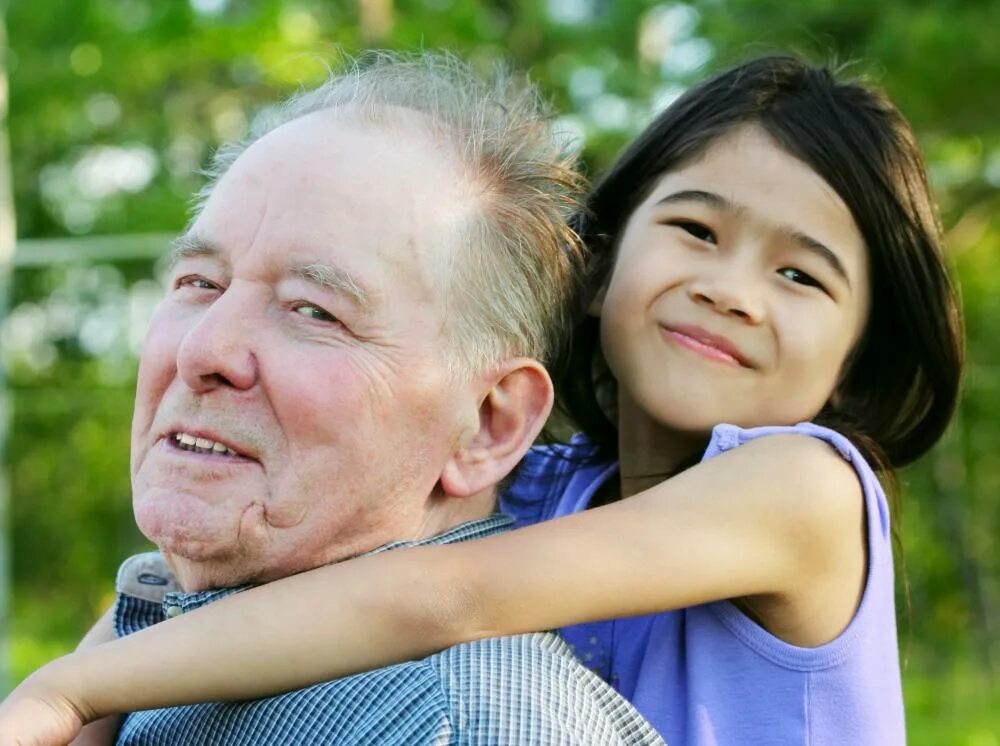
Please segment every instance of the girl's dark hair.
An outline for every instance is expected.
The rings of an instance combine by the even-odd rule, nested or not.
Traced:
[[[878,470],[888,472],[921,456],[940,438],[955,410],[963,360],[963,333],[957,298],[940,252],[940,228],[921,156],[906,120],[884,95],[862,84],[837,81],[829,69],[811,66],[792,56],[771,56],[740,64],[695,86],[670,106],[632,143],[590,195],[577,227],[592,253],[586,285],[591,296],[606,280],[613,265],[616,241],[634,210],[648,195],[663,174],[691,162],[722,137],[745,125],[759,126],[785,150],[808,165],[834,189],[849,209],[869,251],[872,303],[867,324],[834,396],[815,419],[849,436]],[[601,353],[597,319],[586,317],[577,325],[569,355],[557,378],[560,408],[596,443],[606,457],[615,455],[618,429],[602,404],[614,401],[615,385]]]

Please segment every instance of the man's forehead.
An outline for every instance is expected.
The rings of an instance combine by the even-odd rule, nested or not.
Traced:
[[[439,144],[416,124],[407,133],[401,120],[373,125],[323,110],[294,120],[265,135],[240,156],[216,184],[190,234],[176,241],[175,257],[220,254],[219,248],[243,253],[245,246],[270,252],[305,249],[297,259],[299,274],[325,286],[335,286],[360,302],[371,301],[380,287],[382,296],[429,292],[437,296],[441,289],[436,279],[451,262],[457,238],[479,203],[460,164],[440,151]]]

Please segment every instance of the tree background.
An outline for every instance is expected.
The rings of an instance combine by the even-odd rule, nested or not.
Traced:
[[[6,648],[15,682],[49,658],[68,650],[111,599],[114,573],[121,558],[148,547],[132,524],[128,475],[128,432],[138,344],[159,290],[157,254],[185,223],[189,198],[202,182],[198,172],[217,143],[240,135],[254,109],[322,78],[328,65],[367,47],[449,49],[485,67],[500,57],[531,73],[557,104],[566,133],[579,138],[591,173],[601,173],[624,142],[692,81],[733,61],[772,50],[795,50],[817,60],[842,62],[885,88],[911,120],[924,150],[946,230],[949,256],[963,289],[970,359],[961,410],[945,441],[921,463],[903,473],[903,532],[910,599],[900,596],[900,628],[911,743],[1000,745],[1000,569],[994,545],[1000,526],[1000,460],[990,457],[1000,446],[1000,192],[1000,0],[800,0],[695,0],[686,3],[616,0],[15,0],[6,4],[7,47],[0,61],[9,79],[9,134],[19,244],[0,335],[12,408],[7,440],[12,594]]]

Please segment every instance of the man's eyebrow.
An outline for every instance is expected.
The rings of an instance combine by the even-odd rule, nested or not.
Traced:
[[[843,264],[837,254],[821,242],[789,226],[783,225],[777,225],[778,230],[786,235],[801,248],[816,255],[826,262],[847,285],[851,287],[849,276]],[[731,213],[745,212],[746,208],[731,201],[719,194],[702,190],[682,190],[667,195],[658,201],[657,205],[670,204],[681,202],[695,202]]]
[[[175,239],[171,245],[171,265],[175,264],[182,259],[187,258],[208,256],[213,257],[220,256],[221,252],[217,245],[207,239],[196,234],[186,233]]]
[[[371,306],[371,293],[365,290],[346,270],[320,263],[291,264],[288,269],[290,274],[321,286],[326,289],[347,295],[363,310],[369,310]],[[219,257],[222,253],[221,249],[212,241],[196,234],[187,233],[172,241],[171,250],[171,263],[175,264],[182,259],[198,257]]]
[[[359,284],[350,273],[341,268],[321,263],[293,264],[288,268],[292,275],[316,284],[328,290],[346,295],[358,306],[364,311],[370,310],[372,294]]]

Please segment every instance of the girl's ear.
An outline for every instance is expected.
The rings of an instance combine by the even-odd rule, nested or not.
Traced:
[[[829,399],[826,408],[836,412],[842,410],[842,406],[844,402],[844,398],[840,392],[839,386],[832,394]]]
[[[604,233],[590,235],[589,240],[592,253],[592,260],[593,266],[589,269],[593,273],[588,279],[588,285],[598,277],[604,277],[591,298],[586,309],[588,315],[597,318],[601,317],[604,302],[615,266],[617,248],[612,237]]]
[[[587,310],[587,314],[593,317],[600,318],[602,312],[604,299],[606,295],[608,284],[608,280],[605,280],[598,289],[588,305]]]
[[[518,358],[507,362],[491,376],[492,384],[480,403],[478,429],[465,439],[463,443],[444,466],[439,481],[445,494],[452,497],[468,497],[495,486],[514,469],[540,432],[550,412],[554,398],[552,381],[544,368],[538,361],[527,358]]]
[[[835,387],[829,398],[826,407],[836,412],[843,412],[848,409],[850,402],[850,394],[848,390],[849,379],[852,375],[854,365],[860,353],[860,345],[856,343],[854,347],[850,352],[841,367]]]

